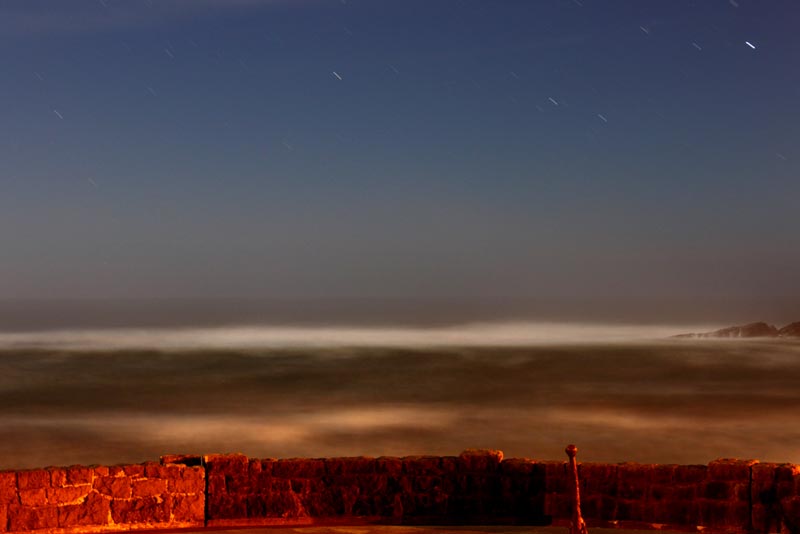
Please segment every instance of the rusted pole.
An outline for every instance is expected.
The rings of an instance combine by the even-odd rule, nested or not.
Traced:
[[[577,449],[576,445],[571,444],[566,447],[565,451],[569,458],[570,468],[574,482],[573,489],[573,509],[572,518],[570,526],[570,534],[588,534],[586,526],[581,514],[580,503],[580,494],[578,472],[576,459]]]

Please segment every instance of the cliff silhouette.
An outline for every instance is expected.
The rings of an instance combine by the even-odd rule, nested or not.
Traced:
[[[732,326],[710,332],[700,333],[689,333],[676,335],[675,338],[800,338],[800,320],[787,325],[779,329],[775,326],[764,322],[756,322],[738,326]]]

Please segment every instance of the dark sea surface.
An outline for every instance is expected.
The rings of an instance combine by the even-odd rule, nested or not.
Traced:
[[[577,443],[583,461],[686,463],[704,463],[723,456],[800,463],[800,343],[774,340],[668,340],[685,327],[652,327],[512,323],[439,328],[273,328],[257,327],[147,330],[117,329],[0,333],[0,468],[147,461],[166,453],[240,452],[259,457],[456,454],[466,448],[498,448],[508,456],[563,460],[566,443]]]

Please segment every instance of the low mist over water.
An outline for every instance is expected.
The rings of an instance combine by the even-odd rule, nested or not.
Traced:
[[[405,328],[257,328],[64,331],[0,333],[0,468],[17,468],[56,464],[140,462],[171,452],[238,452],[265,457],[363,455],[455,454],[468,447],[500,448],[508,455],[560,460],[566,442],[578,443],[583,460],[682,463],[704,463],[721,456],[800,462],[800,431],[796,424],[800,401],[800,344],[786,341],[666,340],[679,326],[645,327],[513,323],[469,327]]]

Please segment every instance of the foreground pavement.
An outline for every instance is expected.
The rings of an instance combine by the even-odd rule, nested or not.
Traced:
[[[374,533],[385,534],[566,534],[570,531],[567,527],[547,526],[385,526],[324,526],[302,527],[258,527],[242,529],[213,529],[214,534],[370,534]],[[663,534],[687,534],[678,531],[662,530],[634,530],[589,528],[590,534],[652,534],[656,532]],[[208,534],[209,530],[199,530],[186,532],[186,534]]]

